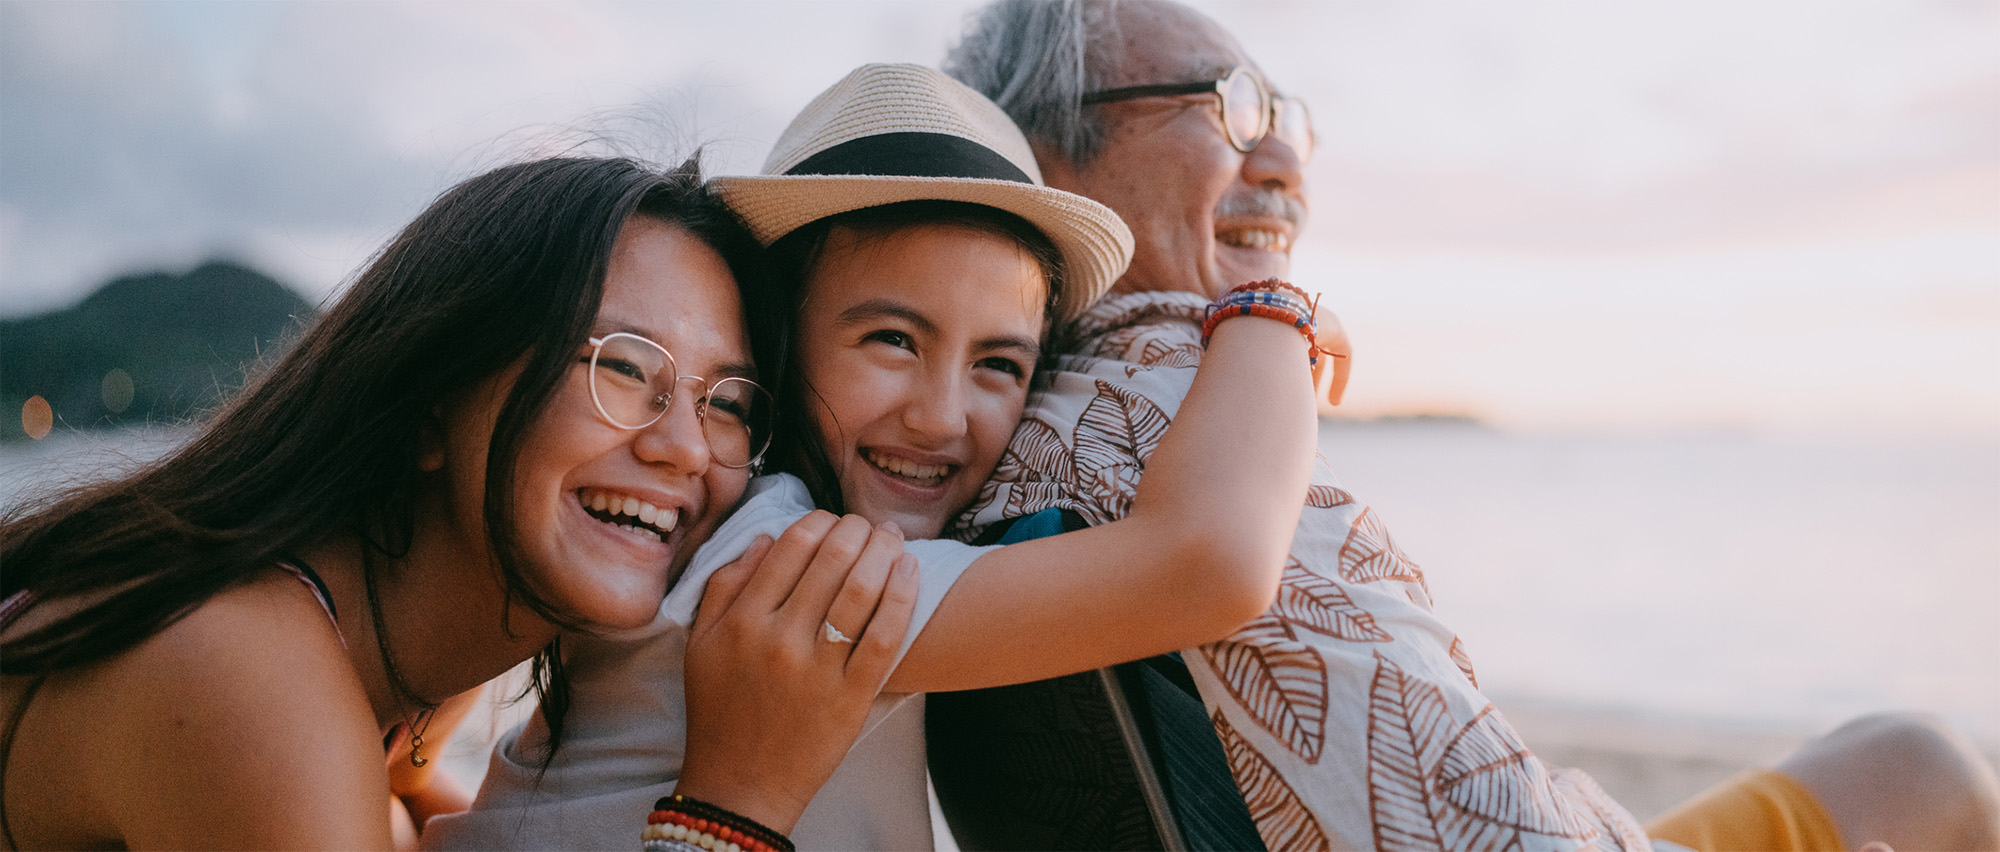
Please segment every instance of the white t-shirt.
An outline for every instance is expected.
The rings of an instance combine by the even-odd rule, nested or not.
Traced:
[[[523,726],[510,730],[496,745],[486,777],[470,811],[437,817],[426,825],[422,844],[431,849],[635,849],[654,801],[673,792],[683,760],[686,735],[684,655],[697,604],[712,573],[740,556],[760,533],[774,538],[814,508],[802,482],[788,474],[754,478],[741,508],[718,529],[662,603],[658,617],[645,627],[600,637],[565,637],[563,643],[572,696],[561,749],[539,780],[539,756],[519,749]],[[930,849],[933,845],[927,800],[921,695],[879,695],[861,737],[803,814],[790,837],[803,849]],[[921,579],[916,608],[900,659],[961,573],[988,548],[945,540],[908,541],[905,549],[919,558]]]

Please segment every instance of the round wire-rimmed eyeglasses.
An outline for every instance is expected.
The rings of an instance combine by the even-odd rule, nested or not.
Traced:
[[[1094,104],[1142,98],[1212,93],[1217,96],[1225,137],[1235,150],[1248,155],[1268,136],[1275,137],[1292,149],[1302,164],[1310,158],[1315,140],[1309,111],[1302,99],[1277,95],[1257,76],[1239,65],[1219,79],[1186,83],[1123,87],[1088,93],[1082,96],[1081,104]]]
[[[692,378],[704,391],[694,401],[695,411],[714,462],[728,468],[748,468],[758,463],[771,442],[774,401],[766,390],[750,379],[730,377],[710,382],[699,376],[679,376],[673,357],[663,345],[637,334],[617,332],[589,339],[589,387],[594,406],[607,423],[624,430],[641,430],[659,421],[670,408],[680,381]]]

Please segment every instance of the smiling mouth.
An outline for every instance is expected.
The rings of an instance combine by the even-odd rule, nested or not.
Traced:
[[[888,475],[921,487],[931,488],[941,485],[959,466],[923,464],[864,448],[860,454],[872,467]]]
[[[679,525],[680,511],[676,509],[664,509],[632,496],[597,488],[582,488],[577,493],[578,499],[586,513],[601,522],[637,533],[650,535],[662,542]]]
[[[1216,240],[1226,245],[1234,247],[1278,253],[1288,252],[1291,244],[1291,238],[1289,234],[1281,230],[1253,227],[1218,228],[1215,236]]]

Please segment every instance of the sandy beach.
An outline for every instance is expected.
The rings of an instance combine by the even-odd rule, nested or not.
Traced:
[[[1581,768],[1641,820],[1648,820],[1701,791],[1752,766],[1770,766],[1808,740],[1809,736],[1689,717],[1647,717],[1530,701],[1498,705],[1532,750],[1552,765]]]
[[[1579,768],[1591,774],[1601,786],[1642,820],[1649,820],[1710,786],[1753,766],[1772,766],[1820,731],[1789,731],[1721,720],[1680,716],[1648,717],[1529,701],[1498,704],[1534,752],[1552,764]],[[2000,744],[1979,742],[1986,759],[2000,771]]]

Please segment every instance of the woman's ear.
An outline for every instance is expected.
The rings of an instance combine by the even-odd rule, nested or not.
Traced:
[[[418,467],[421,472],[436,472],[442,469],[445,463],[445,451],[444,428],[441,414],[434,409],[419,429],[418,440],[419,444]]]

